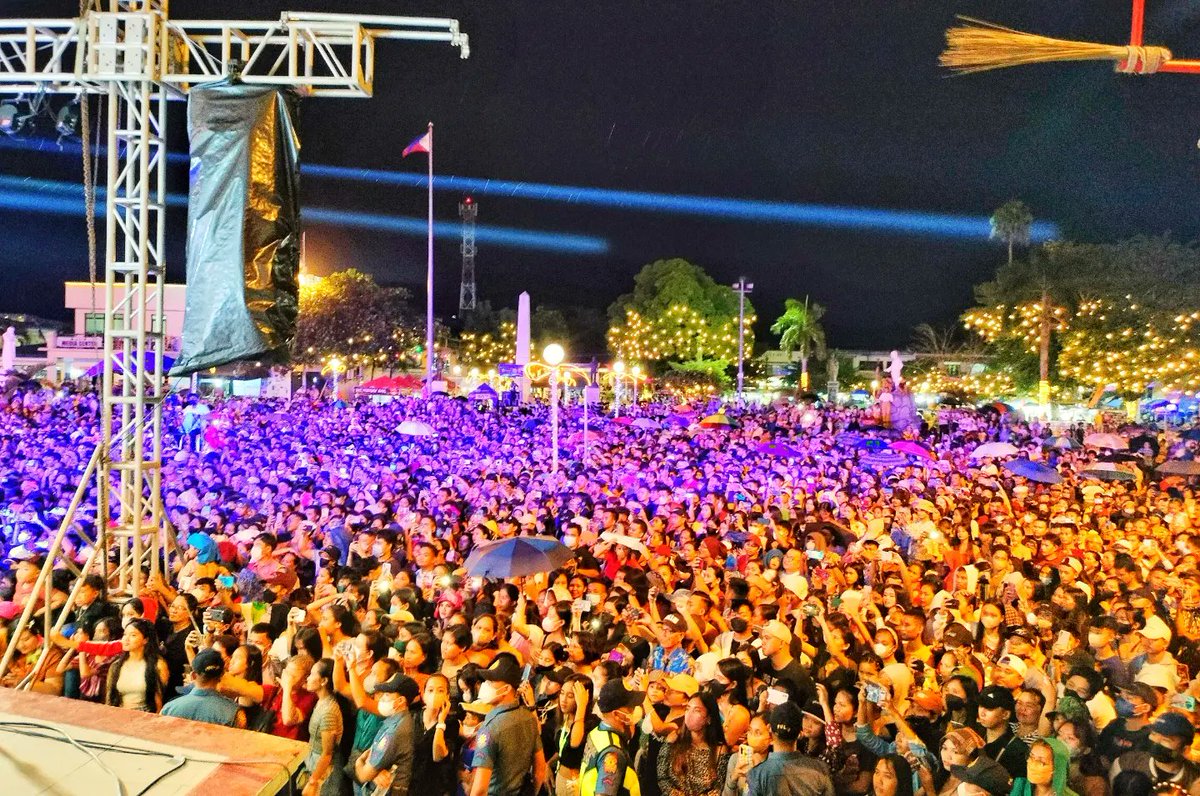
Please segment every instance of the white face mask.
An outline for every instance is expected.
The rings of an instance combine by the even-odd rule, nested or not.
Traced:
[[[993,616],[985,616],[981,618],[981,624],[986,628],[990,630],[996,628],[1000,623],[1000,618]]]
[[[367,694],[373,694],[376,686],[376,678],[372,673],[363,679],[363,687]]]
[[[262,557],[262,549],[258,547],[251,548],[250,557],[251,562],[258,562]]]
[[[882,658],[887,658],[890,653],[890,648],[881,643],[875,643],[872,648],[876,655]]]
[[[562,540],[563,544],[569,548],[574,548],[577,543],[577,537],[572,535],[563,536]]]
[[[382,557],[384,546],[382,542],[376,542],[372,548],[372,555],[376,558]]]
[[[385,718],[395,715],[396,711],[396,706],[394,698],[381,698],[377,703],[377,707],[380,715]]]
[[[541,625],[542,629],[547,633],[551,633],[555,632],[561,628],[563,623],[560,617],[556,614],[553,613],[543,618]]]
[[[602,601],[601,599],[601,595],[594,593],[588,593],[584,596],[593,607],[599,607]]]
[[[490,681],[484,681],[480,684],[477,696],[478,701],[491,705],[497,701],[498,695],[494,684]]]

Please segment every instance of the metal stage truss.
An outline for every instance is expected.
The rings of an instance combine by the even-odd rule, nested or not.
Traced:
[[[176,538],[166,526],[162,508],[163,402],[165,395],[163,307],[168,100],[186,98],[190,87],[238,75],[244,83],[291,89],[303,96],[370,98],[374,90],[377,41],[447,42],[468,58],[468,38],[453,19],[284,12],[277,21],[169,19],[167,0],[103,0],[76,19],[0,19],[0,94],[69,95],[99,97],[106,129],[104,292],[104,361],[99,442],[51,544],[34,590],[50,602],[50,577],[66,533],[88,493],[89,479],[95,475],[97,508],[96,537],[84,540],[92,549],[82,571],[102,563],[114,591],[134,596],[143,588],[144,569],[152,575],[163,571]],[[30,624],[36,601],[31,599],[11,630],[9,646],[0,662],[0,677],[6,672],[17,646],[11,642]],[[78,584],[57,621],[61,626],[77,596]],[[44,612],[45,644],[49,645],[50,612]]]

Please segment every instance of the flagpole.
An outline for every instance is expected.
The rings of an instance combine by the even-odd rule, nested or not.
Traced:
[[[426,288],[427,292],[426,313],[426,383],[425,394],[428,399],[433,390],[434,334],[434,291],[433,226],[433,125],[431,121],[428,126],[429,145],[428,158],[428,228],[427,251],[427,271]]]

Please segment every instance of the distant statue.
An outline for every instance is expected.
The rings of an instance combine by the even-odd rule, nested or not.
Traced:
[[[827,373],[827,381],[831,383],[836,383],[838,380],[839,369],[840,365],[837,356],[832,353],[828,358],[826,367]]]
[[[898,352],[893,350],[890,356],[889,373],[891,377],[893,386],[898,387],[902,382],[902,371],[903,363]]]
[[[15,328],[10,325],[3,334],[2,352],[0,350],[0,373],[12,373],[15,369],[16,350],[17,344]]]

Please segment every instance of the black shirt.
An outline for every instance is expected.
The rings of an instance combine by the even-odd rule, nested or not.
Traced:
[[[793,658],[782,670],[775,670],[772,666],[769,658],[764,658],[760,660],[758,675],[768,686],[787,691],[792,701],[802,706],[815,699],[815,688],[812,680],[807,670],[799,661]]]
[[[1012,732],[1011,728],[1007,728],[1005,733],[993,742],[984,744],[984,754],[1001,764],[1013,779],[1025,777],[1029,746],[1025,743]]]

